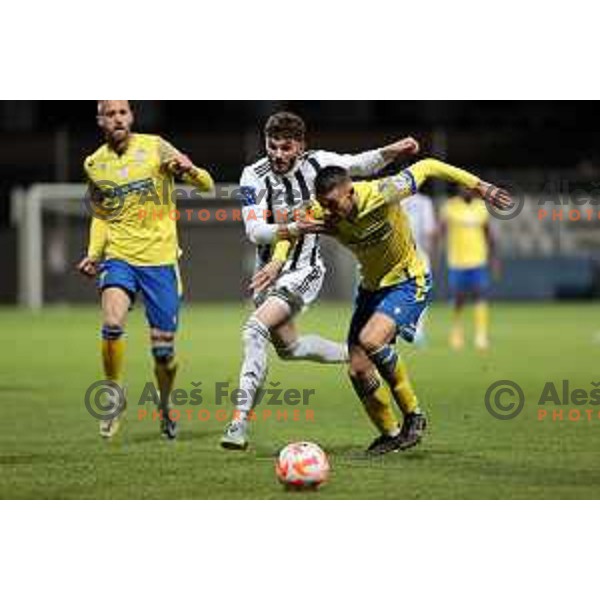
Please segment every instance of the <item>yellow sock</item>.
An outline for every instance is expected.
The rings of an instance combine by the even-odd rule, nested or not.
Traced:
[[[392,391],[394,397],[399,407],[404,415],[413,413],[417,411],[419,407],[417,398],[408,376],[408,371],[405,364],[399,359],[396,364],[394,375],[395,380],[393,384]]]
[[[123,380],[125,348],[125,340],[123,336],[123,332],[121,328],[104,326],[102,332],[102,356],[104,372],[107,379],[121,384]]]
[[[390,387],[393,396],[398,406],[404,415],[416,412],[420,409],[416,396],[409,379],[407,368],[392,346],[386,345],[368,356],[376,366],[379,372]]]
[[[474,306],[474,316],[476,336],[486,338],[488,337],[489,323],[489,310],[488,303],[484,301],[479,301]]]
[[[177,364],[175,359],[172,355],[168,360],[155,362],[155,374],[157,381],[158,388],[161,405],[163,407],[169,407],[169,398],[172,391],[177,370]]]
[[[374,392],[363,398],[363,403],[366,411],[370,419],[380,432],[389,435],[397,434],[399,427],[398,421],[392,409],[392,400],[390,392],[385,386],[381,384]]]
[[[384,386],[378,376],[374,373],[371,379],[367,382],[358,379],[352,378],[352,383],[357,394],[361,400],[369,418],[374,425],[381,433],[389,435],[396,435],[399,431],[399,426],[398,421],[393,411],[391,397],[389,390]]]

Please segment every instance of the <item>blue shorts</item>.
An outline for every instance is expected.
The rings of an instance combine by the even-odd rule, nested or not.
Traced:
[[[167,332],[176,332],[178,325],[178,316],[181,298],[181,286],[177,265],[155,266],[134,266],[124,261],[115,259],[109,259],[102,264],[97,283],[98,288],[102,290],[112,287],[117,287],[126,291],[133,302],[137,293],[141,293],[145,307],[146,317],[150,327]]]
[[[457,269],[449,268],[448,273],[448,281],[450,293],[453,297],[459,294],[473,293],[474,294],[484,295],[488,292],[490,284],[489,272],[487,266],[468,269]]]
[[[432,284],[431,275],[427,275],[421,285],[417,284],[417,279],[412,278],[398,284],[374,291],[369,291],[359,287],[348,335],[348,345],[358,345],[360,333],[371,317],[376,313],[383,313],[396,322],[396,335],[411,343],[414,341],[418,323],[424,311],[431,302],[432,294]]]

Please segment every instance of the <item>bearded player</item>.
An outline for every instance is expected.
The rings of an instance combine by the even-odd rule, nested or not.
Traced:
[[[398,335],[409,343],[413,341],[420,317],[430,301],[432,283],[428,268],[416,249],[407,216],[398,202],[415,193],[427,179],[433,177],[455,182],[476,192],[503,210],[512,205],[508,193],[467,172],[433,159],[424,159],[393,176],[369,182],[353,182],[347,170],[336,166],[323,169],[316,178],[315,187],[317,202],[306,217],[296,223],[299,233],[325,233],[332,236],[354,253],[361,267],[362,278],[348,335],[350,358],[349,375],[356,393],[361,399],[374,398],[382,402],[391,394],[404,417],[401,428],[396,418],[386,421],[381,434],[369,447],[368,453],[377,454],[410,448],[419,442],[426,427],[426,420],[408,377],[406,368],[393,345]]]
[[[213,188],[213,181],[208,172],[195,166],[189,159],[160,137],[132,132],[134,117],[128,100],[98,101],[97,122],[107,141],[84,161],[84,166],[90,189],[89,196],[93,210],[87,255],[77,266],[85,276],[97,276],[102,308],[102,359],[105,377],[117,392],[112,398],[122,406],[111,412],[112,418],[100,421],[100,434],[106,438],[112,437],[118,429],[124,403],[123,388],[126,319],[137,295],[141,295],[144,302],[162,414],[160,431],[168,439],[176,438],[176,422],[169,419],[169,397],[177,370],[174,347],[181,293],[181,285],[178,268],[179,252],[176,221],[168,216],[175,207],[173,189],[175,175],[204,192]]]
[[[418,152],[418,144],[413,138],[405,138],[385,147],[356,154],[339,154],[323,151],[305,151],[305,124],[298,115],[282,111],[269,117],[264,130],[267,156],[244,169],[241,177],[240,188],[243,204],[243,215],[247,237],[257,246],[256,271],[251,287],[255,292],[254,300],[257,308],[245,324],[243,332],[244,354],[239,383],[240,392],[233,421],[229,424],[221,441],[223,448],[244,450],[247,446],[248,418],[258,390],[266,378],[268,344],[272,343],[279,357],[285,360],[307,360],[320,363],[345,363],[348,359],[347,346],[316,335],[300,335],[295,324],[295,317],[316,299],[322,286],[325,270],[321,255],[318,234],[298,235],[292,252],[290,238],[295,235],[294,214],[309,203],[314,190],[314,179],[322,168],[332,165],[342,166],[355,176],[361,177],[373,175],[394,160]],[[366,406],[370,415],[377,421],[382,421],[382,413],[392,410],[390,406]]]

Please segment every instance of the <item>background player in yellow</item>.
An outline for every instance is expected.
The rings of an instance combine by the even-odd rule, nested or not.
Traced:
[[[494,255],[494,240],[490,226],[489,213],[479,192],[466,189],[461,195],[450,198],[442,208],[440,230],[442,237],[446,237],[446,247],[449,291],[453,302],[453,322],[449,341],[454,350],[464,347],[464,331],[462,317],[464,305],[470,298],[474,302],[475,346],[483,351],[489,347],[489,312],[487,298],[490,285],[489,264],[496,272],[500,265]]]
[[[398,201],[413,194],[431,176],[461,184],[482,194],[501,209],[510,207],[511,201],[507,193],[467,172],[433,159],[425,159],[414,164],[397,175],[369,182],[354,183],[345,169],[333,166],[322,169],[315,181],[315,192],[318,201],[309,215],[297,223],[300,232],[328,233],[352,251],[360,264],[362,277],[348,334],[350,358],[349,376],[360,399],[370,396],[380,397],[382,407],[385,403],[384,397],[391,393],[403,415],[402,428],[389,410],[379,413],[381,435],[368,447],[368,452],[375,454],[407,449],[418,443],[427,424],[408,377],[407,371],[393,345],[398,335],[410,343],[414,338],[419,319],[431,299],[431,277],[426,265],[416,250],[408,219]]]
[[[175,207],[173,189],[175,175],[202,190],[210,190],[214,184],[208,172],[193,165],[192,161],[159,136],[132,133],[134,117],[128,100],[98,101],[97,122],[107,141],[84,161],[84,167],[89,183],[89,205],[93,210],[87,254],[77,267],[86,276],[98,276],[103,318],[102,333],[102,356],[105,378],[113,383],[124,409],[123,382],[125,343],[124,332],[127,314],[139,291],[142,296],[150,332],[150,339],[162,412],[161,433],[170,440],[176,436],[176,423],[168,418],[169,398],[176,372],[174,341],[178,323],[181,286],[177,264],[179,254],[176,221],[168,216]],[[112,437],[117,431],[122,410],[118,410],[111,419],[100,421],[100,432],[103,437]]]

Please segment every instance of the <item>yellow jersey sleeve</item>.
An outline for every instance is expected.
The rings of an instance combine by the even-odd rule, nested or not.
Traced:
[[[475,188],[480,181],[478,177],[464,170],[435,159],[428,158],[417,162],[406,169],[414,181],[414,187],[419,189],[428,178],[436,178],[455,183],[464,187],[471,189]]]
[[[89,238],[87,256],[93,260],[98,261],[103,257],[108,234],[108,226],[106,221],[92,216],[90,221]],[[84,160],[84,172],[89,185],[88,194],[95,194],[94,185],[91,180],[90,169],[94,159],[90,156]]]
[[[108,233],[107,221],[93,217],[92,217],[90,225],[89,241],[87,255],[91,259],[96,261],[101,260],[104,254]]]
[[[383,203],[391,204],[402,200],[416,193],[421,186],[430,178],[436,178],[451,182],[472,189],[479,185],[479,178],[466,171],[435,159],[428,158],[419,161],[395,175],[378,180],[379,196],[369,195],[368,201],[372,209]]]

